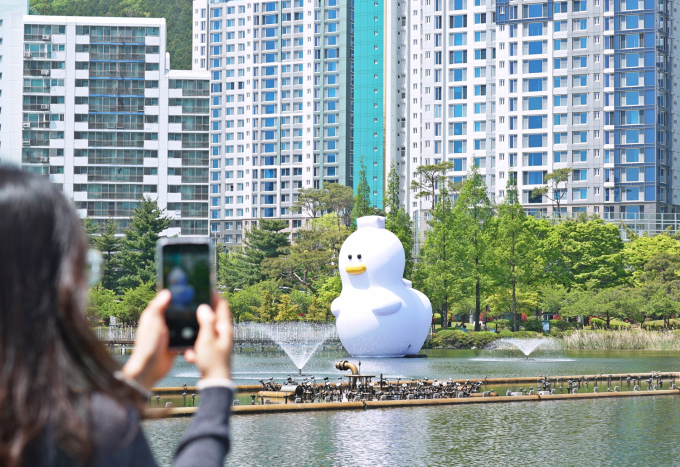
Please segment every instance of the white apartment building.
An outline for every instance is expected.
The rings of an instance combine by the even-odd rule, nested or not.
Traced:
[[[226,247],[242,243],[244,231],[260,218],[279,218],[287,221],[291,231],[302,225],[304,215],[290,211],[300,188],[321,188],[324,183],[352,184],[352,8],[349,0],[289,0],[264,2],[208,0],[193,0],[193,67],[197,70],[208,70],[211,78],[210,109],[210,232]]]
[[[114,218],[122,229],[128,227],[132,213],[143,197],[155,198],[173,220],[167,235],[208,235],[208,179],[209,77],[206,71],[171,71],[169,56],[166,52],[165,19],[39,16],[27,14],[28,5],[25,1],[2,14],[0,28],[0,119],[0,162],[20,165],[24,170],[49,177],[75,204],[81,216],[91,216],[97,224]]]
[[[493,1],[489,0],[382,0],[356,3],[355,97],[354,116],[354,154],[369,154],[369,178],[376,205],[380,205],[390,163],[394,163],[402,177],[403,201],[413,216],[423,221],[432,201],[415,198],[408,188],[418,165],[450,161],[455,165],[447,178],[461,182],[474,164],[485,177],[491,200],[503,201],[509,177],[516,177],[521,201],[530,213],[555,216],[553,204],[547,197],[532,196],[532,189],[545,185],[545,174],[566,166],[573,170],[566,190],[548,195],[562,198],[562,216],[583,212],[602,215],[606,219],[631,219],[650,214],[672,214],[678,211],[677,115],[678,77],[671,53],[677,46],[676,8],[664,0]]]

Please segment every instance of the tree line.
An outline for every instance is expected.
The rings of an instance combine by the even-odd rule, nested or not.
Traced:
[[[444,175],[450,168],[447,162],[418,168],[420,177],[411,185],[417,196],[434,200],[428,222],[430,228],[415,263],[413,283],[429,297],[444,329],[454,316],[465,321],[471,316],[478,331],[481,327],[482,316],[509,317],[516,332],[521,314],[540,316],[544,312],[564,318],[601,316],[607,328],[614,317],[638,324],[651,316],[667,321],[679,313],[680,283],[680,244],[676,236],[670,232],[651,237],[638,236],[628,230],[629,243],[622,242],[620,229],[627,227],[605,222],[597,216],[580,215],[569,219],[543,219],[527,215],[519,200],[515,179],[509,180],[504,201],[495,205],[488,197],[485,179],[474,167],[462,183],[452,184]],[[554,182],[561,184],[568,174],[558,173]]]
[[[385,215],[387,229],[393,232],[403,244],[406,255],[405,277],[429,297],[442,329],[446,329],[453,319],[465,321],[471,318],[477,331],[488,317],[508,318],[516,332],[522,317],[546,313],[564,318],[600,316],[607,327],[613,318],[641,324],[646,318],[663,318],[665,323],[680,313],[680,242],[671,231],[651,238],[627,232],[628,242],[622,242],[620,226],[584,214],[570,219],[547,219],[528,216],[518,199],[516,184],[510,179],[503,203],[495,204],[489,198],[484,178],[474,167],[462,183],[452,184],[445,175],[450,163],[420,166],[410,188],[416,197],[432,202],[422,245],[414,258],[414,223],[400,202],[399,177],[393,165],[389,172],[383,211],[370,204],[366,169],[362,161],[356,190],[337,184],[326,184],[320,189],[302,189],[291,210],[305,213],[305,225],[291,235],[286,220],[258,219],[245,234],[242,247],[225,248],[218,244],[217,269],[218,290],[229,300],[235,321],[333,321],[329,306],[342,290],[337,265],[339,252],[344,241],[356,227],[356,219],[368,215]],[[155,242],[171,222],[153,201],[144,199],[134,213],[130,226],[121,237],[116,234],[117,223],[111,219],[99,231],[87,217],[83,222],[93,246],[101,251],[106,261],[102,282],[92,289],[88,314],[94,319],[116,316],[123,322],[134,323],[155,292]]]

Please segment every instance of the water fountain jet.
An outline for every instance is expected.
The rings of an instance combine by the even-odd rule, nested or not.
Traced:
[[[263,335],[275,342],[286,354],[293,362],[298,369],[298,375],[302,376],[302,369],[312,356],[325,341],[333,334],[334,326],[326,324],[302,322],[282,322],[280,323],[244,323],[237,325],[240,332],[248,330],[247,334],[258,335]]]

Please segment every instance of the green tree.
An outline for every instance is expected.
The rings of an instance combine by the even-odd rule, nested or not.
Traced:
[[[335,299],[340,296],[342,289],[342,283],[340,275],[336,273],[334,275],[323,277],[314,284],[316,289],[318,292],[319,303],[326,311],[327,320],[335,318],[330,311],[330,306]]]
[[[448,194],[447,188],[444,184],[440,190],[440,195],[437,202],[431,212],[431,218],[428,222],[430,229],[426,235],[424,244],[420,250],[418,259],[413,276],[416,288],[424,292],[430,300],[434,311],[440,311],[442,329],[447,329],[448,323],[449,306],[458,294],[456,275],[457,271],[453,264],[453,253],[456,240],[456,232],[452,229],[453,217],[453,208],[451,200]]]
[[[90,247],[96,247],[96,241],[97,237],[100,233],[99,227],[94,221],[93,219],[88,216],[82,219],[82,226],[85,233],[88,239],[88,244],[89,242]]]
[[[498,212],[493,229],[493,253],[491,257],[491,273],[496,287],[504,287],[509,285],[512,297],[511,307],[513,331],[518,331],[517,316],[517,286],[524,287],[533,282],[540,273],[542,268],[542,260],[537,248],[538,238],[518,199],[516,182],[512,178],[507,185],[507,195],[504,203],[498,206]]]
[[[129,288],[125,290],[119,307],[117,317],[126,324],[133,324],[137,322],[141,314],[148,304],[156,295],[156,285],[154,281],[150,281],[133,288]]]
[[[551,265],[554,281],[568,288],[577,287],[585,287],[589,289],[600,289],[617,286],[626,283],[629,276],[623,260],[623,245],[618,227],[613,224],[608,224],[600,219],[577,219],[573,220],[565,220],[555,225],[555,231],[559,238],[559,258]]]
[[[633,278],[638,279],[644,272],[644,266],[650,259],[661,253],[665,253],[673,255],[680,255],[680,242],[667,233],[651,236],[637,236],[624,245],[623,252],[624,260],[626,265],[633,270]]]
[[[639,284],[640,292],[646,301],[645,311],[649,314],[658,318],[663,318],[666,327],[670,326],[669,317],[678,315],[680,310],[680,255],[673,253],[670,248],[668,252],[660,252],[648,259],[637,277],[637,283]]]
[[[351,217],[355,202],[355,198],[352,188],[347,186],[341,185],[337,183],[324,183],[324,198],[325,208],[334,213],[337,219],[337,224],[338,230],[343,226],[348,229],[351,225]]]
[[[87,301],[86,315],[89,321],[98,321],[111,316],[118,316],[120,312],[120,305],[113,290],[106,289],[100,285],[98,285],[89,289],[88,302]]]
[[[268,259],[263,263],[263,267],[272,279],[280,279],[292,286],[297,286],[305,288],[313,295],[319,294],[314,283],[320,279],[335,274],[337,266],[337,257],[342,244],[349,234],[348,230],[333,231],[311,230],[300,230],[298,234],[297,242],[286,250],[285,254],[275,258]]]
[[[280,301],[277,307],[277,314],[274,320],[278,322],[294,321],[298,319],[298,312],[299,306],[291,303],[291,299],[289,295],[284,294],[280,297]]]
[[[453,229],[456,240],[454,251],[454,263],[456,267],[456,277],[464,293],[473,288],[475,299],[475,332],[480,330],[480,318],[483,290],[489,281],[492,262],[490,256],[492,252],[492,221],[494,214],[487,192],[487,185],[475,166],[468,176],[461,189],[453,211]]]
[[[126,289],[134,288],[149,282],[155,282],[156,278],[155,251],[156,244],[162,232],[169,227],[171,220],[165,216],[164,210],[158,208],[157,201],[144,197],[141,202],[139,207],[135,208],[129,229],[125,230],[121,250],[117,257],[117,263],[121,271],[121,275],[116,288],[119,293]]]
[[[235,322],[252,321],[256,319],[255,315],[258,314],[258,309],[262,306],[264,298],[267,293],[274,301],[279,292],[278,283],[274,281],[263,281],[250,286],[237,290],[232,293],[227,292],[223,293],[224,298],[229,302],[233,318]]]
[[[395,234],[401,242],[405,253],[405,262],[404,277],[410,279],[413,272],[413,250],[414,240],[413,223],[409,215],[401,204],[399,195],[400,191],[399,176],[393,163],[388,176],[388,182],[384,205],[386,209],[385,224],[386,229]]]
[[[358,184],[356,188],[355,201],[352,212],[352,217],[355,223],[358,218],[374,214],[373,206],[370,201],[370,186],[369,188],[366,172],[366,167],[364,163],[363,154],[360,159],[360,168]]]
[[[275,302],[275,298],[271,292],[267,290],[265,290],[262,295],[261,303],[259,307],[255,310],[258,316],[258,320],[265,323],[272,322],[275,317],[277,312],[277,308]]]
[[[442,162],[442,163],[431,165],[419,165],[414,173],[414,178],[411,183],[411,188],[415,193],[415,198],[424,198],[431,201],[433,208],[436,203],[436,191],[438,187],[442,188],[445,183],[445,173],[453,168],[453,162]]]
[[[307,313],[305,316],[305,320],[313,322],[328,322],[329,316],[333,316],[330,312],[330,308],[323,305],[320,299],[315,296],[313,296]]]
[[[321,216],[326,209],[326,195],[322,190],[314,188],[300,188],[298,191],[298,196],[296,201],[292,204],[291,209],[292,212],[300,212],[310,216],[313,220]]]
[[[561,218],[561,203],[567,196],[569,177],[574,169],[568,168],[562,168],[558,169],[554,169],[551,173],[544,175],[544,181],[548,186],[534,188],[531,195],[535,197],[544,196],[553,203],[553,215],[556,211],[558,218]]]
[[[118,254],[121,249],[122,243],[122,238],[117,236],[118,222],[112,219],[108,219],[105,223],[100,235],[94,238],[94,245],[102,254],[105,259],[101,283],[104,288],[112,290],[116,290],[118,286],[118,280],[120,276],[120,269],[118,265]]]
[[[642,320],[640,313],[644,306],[644,302],[638,290],[630,287],[617,286],[601,290],[593,299],[594,309],[605,316],[606,329],[610,329],[610,323],[612,319],[623,319],[628,318],[638,322]]]
[[[191,45],[192,41],[193,7],[192,2],[179,0],[49,0],[31,0],[31,6],[41,14],[46,15],[71,16],[97,16],[120,17],[165,18],[167,27],[167,50],[171,56],[171,69],[179,69],[190,70],[192,66],[192,56]]]
[[[243,250],[235,249],[219,257],[220,283],[230,290],[247,287],[265,279],[267,275],[262,268],[262,263],[267,259],[275,258],[282,254],[289,245],[288,233],[281,231],[287,227],[286,221],[273,219],[262,219],[245,235]]]

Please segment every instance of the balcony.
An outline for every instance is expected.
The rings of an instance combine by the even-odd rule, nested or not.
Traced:
[[[145,194],[144,192],[136,193],[121,193],[99,192],[87,192],[87,199],[120,199],[129,200],[141,200]]]
[[[138,44],[145,45],[145,36],[128,36],[124,35],[120,36],[116,35],[94,35],[90,34],[90,43],[113,43],[134,44]]]
[[[116,129],[133,130],[144,130],[144,123],[133,123],[111,122],[93,122],[88,124],[88,129],[103,129],[112,130]]]
[[[183,89],[182,92],[182,96],[209,96],[210,94],[209,89],[200,90],[192,89]]]
[[[182,113],[185,114],[209,114],[209,107],[205,106],[182,106]]]
[[[89,104],[89,112],[135,112],[144,113],[145,106],[141,104],[139,105],[95,105]]]
[[[188,124],[183,123],[182,126],[182,131],[205,131],[205,132],[209,131],[209,125],[207,124],[196,124],[186,123]]]
[[[203,142],[189,141],[182,141],[182,148],[209,148],[209,142],[207,141]]]
[[[90,52],[90,60],[110,60],[133,61],[145,61],[145,54],[133,53],[125,54],[127,53],[106,53]]]
[[[88,140],[88,147],[140,147],[140,148],[144,147],[144,140],[137,140],[133,141],[127,140],[120,141],[110,140]]]
[[[89,72],[89,77],[94,78],[100,77],[121,78],[144,78],[146,73],[142,70],[135,71],[121,70],[94,70],[90,69]]]
[[[29,93],[45,93],[49,94],[50,92],[51,87],[49,86],[24,86],[23,88],[23,92],[24,94]]]
[[[24,71],[23,75],[26,76],[45,76],[49,77],[51,73],[51,69],[24,69]]]

